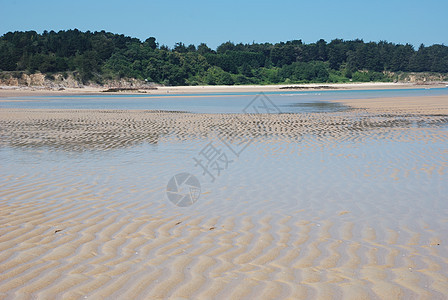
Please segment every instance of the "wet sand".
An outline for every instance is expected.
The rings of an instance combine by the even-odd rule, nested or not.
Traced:
[[[0,298],[137,299],[180,298],[209,299],[322,299],[333,298],[356,299],[444,299],[448,293],[448,203],[446,183],[448,178],[448,98],[443,96],[423,98],[343,100],[354,109],[342,112],[307,114],[268,114],[258,115],[173,113],[164,111],[20,109],[0,109]],[[196,155],[203,145],[217,136],[221,139],[250,139],[252,143],[235,164],[212,185],[201,175],[203,190],[198,202],[187,208],[177,208],[166,199],[165,184],[171,176],[184,170],[199,172],[182,159]]]
[[[342,103],[351,107],[359,109],[364,109],[370,113],[379,114],[383,113],[404,114],[432,115],[437,114],[444,115],[448,115],[448,96],[427,96],[425,97],[401,97],[389,98],[367,99],[341,100],[335,100],[334,103]]]

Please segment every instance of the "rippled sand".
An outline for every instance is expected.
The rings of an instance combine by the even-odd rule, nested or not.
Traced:
[[[171,113],[150,111],[1,109],[0,117],[0,298],[147,299],[163,298],[228,299],[313,299],[317,298],[380,299],[445,299],[448,294],[448,119],[446,98],[409,103],[374,100],[351,101],[352,110],[334,113],[256,115]],[[210,141],[249,139],[253,142],[214,183],[210,182],[193,163],[192,158]],[[202,194],[197,203],[187,208],[177,208],[166,199],[165,188],[171,176],[184,171],[194,173],[201,180]]]

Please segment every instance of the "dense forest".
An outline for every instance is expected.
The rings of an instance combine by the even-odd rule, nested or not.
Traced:
[[[404,45],[387,42],[365,42],[361,40],[348,41],[335,39],[328,43],[322,39],[314,43],[306,44],[299,40],[295,40],[273,44],[269,43],[235,44],[231,42],[225,42],[213,50],[204,43],[197,46],[177,42],[173,48],[158,44],[154,37],[150,37],[143,42],[139,39],[107,32],[83,32],[76,30],[38,33],[34,31],[20,32],[9,32],[0,37],[0,71],[20,71],[30,73],[41,72],[50,76],[55,73],[72,74],[84,83],[91,82],[100,83],[106,79],[134,78],[167,85],[217,85],[325,82],[368,81],[389,81],[391,72],[429,72],[448,73],[448,47],[444,45],[421,46],[417,49],[408,44]]]

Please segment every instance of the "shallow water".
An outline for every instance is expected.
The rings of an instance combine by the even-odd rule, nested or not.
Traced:
[[[187,172],[195,175],[201,182],[203,191],[200,200],[189,209],[196,211],[209,210],[231,215],[238,211],[275,210],[285,213],[291,210],[309,209],[308,214],[329,215],[340,210],[356,210],[357,218],[368,214],[374,225],[376,216],[383,218],[408,217],[413,214],[423,216],[426,222],[433,223],[444,219],[448,203],[448,145],[446,139],[431,139],[430,135],[437,135],[439,131],[447,132],[448,128],[427,126],[417,130],[411,125],[380,129],[370,128],[361,133],[349,132],[344,139],[313,135],[306,135],[289,140],[280,140],[263,136],[253,138],[238,158],[214,133],[207,138],[178,141],[169,137],[162,138],[155,144],[143,142],[139,144],[98,149],[70,149],[70,145],[55,147],[47,146],[0,146],[2,191],[14,190],[13,186],[43,184],[32,197],[20,196],[20,199],[41,200],[44,190],[62,188],[48,199],[58,199],[65,190],[82,188],[90,196],[121,202],[131,202],[141,205],[149,203],[167,204],[169,209],[178,210],[166,199],[165,188],[170,178],[179,172]],[[200,153],[209,143],[225,152],[232,162],[219,175],[215,172],[215,182],[199,166],[195,166],[194,157],[201,157]],[[13,201],[16,197],[7,195],[6,199]]]
[[[119,95],[71,96],[20,97],[15,97],[14,100],[26,100],[22,101],[0,102],[0,108],[54,109],[115,109],[136,110],[140,109],[149,110],[182,111],[198,113],[246,113],[245,109],[257,95],[257,93],[246,93],[199,94],[173,95],[129,95],[123,96]],[[368,90],[302,91],[265,92],[266,100],[280,112],[289,113],[307,113],[340,111],[342,109],[349,109],[343,105],[329,104],[329,100],[379,98],[384,97],[408,97],[448,95],[448,88],[430,88],[426,89],[402,89]],[[5,98],[0,98],[0,100],[8,100]]]
[[[439,225],[448,207],[448,143],[446,139],[448,131],[448,119],[444,117],[381,116],[369,117],[341,112],[337,114],[314,115],[297,120],[292,131],[283,133],[272,127],[278,121],[260,122],[256,132],[243,130],[237,136],[242,146],[238,146],[224,126],[236,121],[212,121],[199,133],[183,131],[184,126],[189,126],[182,113],[175,115],[174,125],[164,125],[164,133],[158,128],[146,127],[147,121],[134,121],[123,112],[123,118],[130,118],[115,129],[106,130],[112,121],[91,120],[83,122],[76,118],[44,121],[38,116],[34,122],[30,121],[9,124],[0,147],[2,191],[10,191],[2,197],[14,201],[14,186],[42,184],[28,198],[20,195],[20,199],[41,200],[45,190],[61,189],[50,197],[56,200],[68,189],[78,189],[82,186],[86,194],[94,197],[141,206],[149,203],[167,206],[167,210],[179,211],[167,199],[165,192],[167,184],[171,177],[184,171],[196,176],[203,186],[200,200],[188,209],[199,212],[210,211],[231,215],[239,211],[279,211],[283,213],[306,208],[308,216],[329,217],[339,211],[356,211],[356,219],[368,216],[374,226],[377,217],[392,223],[399,219],[420,215],[426,222]],[[214,172],[214,178],[195,163],[194,158],[206,158],[202,151],[211,150],[211,146],[226,154],[227,168]],[[284,115],[280,122],[289,122],[292,117]],[[11,136],[7,132],[15,130],[19,133]],[[67,137],[56,135],[68,131]],[[239,157],[234,153],[240,148]]]

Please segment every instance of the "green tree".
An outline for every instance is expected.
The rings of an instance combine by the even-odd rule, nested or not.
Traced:
[[[154,50],[155,49],[157,48],[158,44],[156,42],[156,38],[152,37],[150,37],[146,39],[144,43],[145,45]]]

